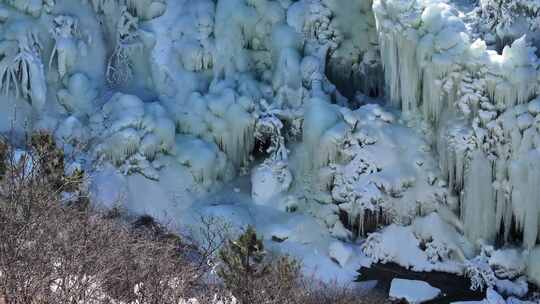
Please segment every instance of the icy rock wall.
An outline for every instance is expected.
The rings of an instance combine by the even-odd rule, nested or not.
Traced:
[[[482,239],[492,242],[504,226],[504,235],[508,236],[510,228],[522,232],[524,245],[530,248],[537,242],[538,230],[538,201],[533,187],[529,188],[529,180],[534,180],[535,174],[531,169],[537,166],[535,159],[538,134],[533,97],[538,95],[540,77],[538,59],[525,36],[502,49],[502,54],[487,49],[485,41],[480,40],[472,41],[464,23],[458,16],[458,11],[445,3],[434,1],[375,0],[373,5],[381,47],[381,55],[385,71],[386,90],[393,104],[401,108],[406,115],[427,119],[440,133],[435,136],[443,172],[461,202],[461,216],[465,224],[465,233],[474,240]],[[516,222],[516,227],[512,227],[512,221]]]
[[[167,4],[161,0],[85,0],[74,5],[69,1],[4,1],[0,14],[3,24],[2,90],[26,100],[38,110],[45,108],[54,119],[43,119],[40,126],[50,128],[67,143],[102,142],[97,154],[129,171],[144,166],[149,177],[159,164],[152,164],[159,154],[176,154],[182,144],[196,143],[221,172],[216,173],[203,166],[201,161],[177,156],[192,167],[199,181],[229,176],[229,161],[236,170],[248,162],[254,148],[257,123],[263,116],[282,120],[282,128],[303,131],[302,139],[308,154],[306,166],[324,176],[316,178],[327,202],[339,198],[341,207],[331,207],[355,216],[360,214],[358,206],[379,206],[381,188],[390,196],[403,195],[404,189],[438,188],[435,170],[415,171],[418,188],[411,186],[413,178],[369,180],[369,186],[355,182],[358,175],[369,175],[381,170],[357,148],[348,155],[342,149],[352,142],[375,147],[359,134],[358,117],[373,116],[376,121],[393,124],[391,115],[379,109],[368,115],[353,113],[343,106],[351,106],[327,77],[337,82],[339,77],[367,95],[380,90],[380,61],[384,66],[386,91],[393,103],[407,115],[421,117],[438,127],[435,137],[443,174],[462,205],[461,214],[465,223],[472,223],[480,215],[476,204],[495,207],[495,212],[483,214],[479,228],[466,229],[468,236],[493,240],[502,228],[506,236],[513,228],[523,232],[526,245],[532,247],[537,240],[538,205],[531,187],[535,179],[535,152],[538,146],[537,116],[540,111],[534,98],[538,93],[538,59],[526,38],[517,39],[500,54],[490,50],[481,40],[473,41],[466,26],[451,6],[435,1],[418,2],[391,0],[362,1],[304,0],[299,1],[235,0],[174,2],[172,7],[182,6],[175,27],[171,26],[172,54],[181,68],[169,71],[168,77],[182,76],[155,84],[155,70],[169,68],[162,62],[149,62],[150,53],[159,39],[149,30],[168,19],[156,20],[167,13]],[[110,94],[120,88],[136,95],[142,88],[152,91],[150,98]],[[409,219],[418,205],[410,204],[394,214]],[[284,146],[291,130],[277,130],[279,145]],[[344,199],[349,188],[374,190]],[[477,187],[470,182],[478,179],[478,175],[491,177]],[[159,89],[172,83],[177,86],[166,95]],[[347,171],[354,166],[365,168],[365,172],[357,174]],[[51,28],[49,32],[29,30],[36,27]],[[77,6],[89,14],[75,14]],[[99,79],[107,78],[110,86],[106,87]],[[177,140],[177,132],[190,139]],[[164,101],[152,102],[155,94]],[[99,124],[109,126],[110,130],[100,129]]]
[[[205,70],[210,70],[213,68],[215,48],[215,39],[213,34],[215,21],[215,3],[212,1],[199,1],[185,8],[185,10],[178,20],[178,25],[173,34],[174,46],[180,60],[183,68],[192,72],[199,72]]]
[[[438,122],[442,110],[447,105],[449,109],[454,108],[460,99],[471,93],[461,81],[469,80],[462,76],[480,68],[483,74],[473,78],[473,82],[486,81],[488,99],[500,108],[503,108],[526,102],[537,93],[538,69],[537,59],[533,51],[524,38],[515,41],[511,47],[505,48],[502,55],[488,50],[482,41],[471,41],[462,20],[457,15],[457,11],[447,4],[435,1],[425,3],[394,1],[374,1],[374,8],[381,44],[382,59],[385,67],[385,76],[388,93],[393,103],[411,115],[420,114],[432,121]]]

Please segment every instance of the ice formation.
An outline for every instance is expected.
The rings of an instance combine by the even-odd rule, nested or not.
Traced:
[[[468,11],[464,1],[348,0],[196,0],[5,0],[0,2],[0,131],[18,133],[44,129],[53,133],[73,163],[80,163],[96,180],[91,188],[96,202],[112,207],[116,199],[133,212],[150,213],[165,221],[164,213],[186,220],[191,211],[227,216],[238,225],[258,222],[259,228],[281,241],[279,247],[298,252],[312,247],[338,263],[325,264],[343,271],[358,261],[360,248],[354,243],[367,236],[361,248],[372,261],[391,261],[420,271],[439,270],[470,274],[478,286],[492,287],[504,295],[522,288],[524,277],[539,285],[538,252],[540,205],[540,111],[539,8],[535,1],[503,1],[497,10],[493,0],[484,0]],[[239,193],[226,192],[231,184]],[[108,178],[118,189],[105,185]],[[407,240],[403,248],[395,247]]]
[[[223,152],[219,151],[216,145],[199,139],[188,136],[177,138],[176,147],[177,150],[176,155],[178,162],[188,167],[192,174],[195,180],[206,186],[210,186],[215,181],[219,179],[224,180],[228,179],[230,175],[227,175],[227,160]]]
[[[92,87],[92,83],[85,74],[80,73],[76,73],[71,76],[67,82],[67,87],[58,91],[57,96],[58,103],[63,106],[66,111],[77,116],[84,116],[89,117],[95,108],[95,101],[98,96],[98,91]]]
[[[81,58],[77,55],[87,47],[83,41],[79,41],[78,36],[80,35],[78,21],[70,16],[64,16],[60,15],[53,19],[53,25],[52,34],[55,41],[55,45],[52,51],[49,62],[49,68],[50,70],[55,59],[56,61],[56,68],[61,79],[67,74],[70,74],[75,65],[75,62]]]
[[[227,82],[219,82],[210,88],[209,94],[204,96],[197,92],[193,92],[179,112],[176,116],[176,120],[179,130],[183,133],[195,135],[216,144],[224,151],[232,162],[237,166],[243,165],[248,159],[250,153],[253,149],[255,142],[255,125],[257,116],[255,104],[252,96],[248,93],[245,95],[239,95]]]
[[[173,120],[169,118],[164,107],[157,102],[151,102],[145,103],[135,96],[118,93],[111,97],[109,101],[103,105],[102,109],[84,120],[89,126],[95,146],[89,146],[88,151],[97,161],[108,161],[120,167],[126,173],[138,172],[144,176],[153,179],[157,179],[156,169],[161,167],[160,162],[156,160],[158,154],[171,153],[175,150],[175,133],[176,129]],[[60,126],[59,130],[65,130]]]
[[[345,267],[347,263],[353,254],[351,248],[339,241],[336,241],[331,244],[329,248],[329,256],[337,262],[341,267]]]
[[[32,24],[17,20],[10,20],[9,17],[4,27],[5,28],[0,49],[2,56],[0,63],[0,84],[2,92],[6,97],[11,96],[17,98],[21,97],[32,103],[34,109],[39,110],[43,109],[46,101],[47,89],[45,81],[44,67],[40,55],[42,44],[39,38],[38,30]]]

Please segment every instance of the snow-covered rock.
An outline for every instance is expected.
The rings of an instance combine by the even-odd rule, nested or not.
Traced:
[[[508,278],[512,279],[522,274],[525,270],[526,266],[526,262],[525,258],[524,253],[516,249],[502,249],[494,251],[489,259],[489,263],[490,267],[492,267],[499,278]]]
[[[391,299],[399,300],[403,300],[410,304],[427,302],[427,301],[435,299],[441,292],[438,288],[433,287],[427,283],[422,281],[413,280],[397,279],[397,278],[392,280],[389,295]]]

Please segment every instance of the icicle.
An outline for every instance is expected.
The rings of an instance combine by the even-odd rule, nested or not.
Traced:
[[[149,159],[153,159],[158,152],[159,150],[160,144],[160,140],[156,135],[152,134],[147,134],[142,140],[140,144],[140,150],[143,155],[147,158]]]
[[[520,159],[512,161],[510,180],[513,188],[512,195],[512,208],[517,228],[523,232],[523,243],[526,247],[531,248],[535,245],[537,239],[539,227],[538,219],[540,211],[539,203],[540,201],[540,178],[540,152],[537,150],[533,150],[521,155]]]
[[[327,146],[327,151],[323,154],[323,158],[319,157],[320,141],[323,137],[323,134],[340,120],[340,115],[335,106],[320,98],[316,97],[311,99],[304,115],[304,120],[303,141],[306,146],[309,157],[305,158],[309,164],[306,168],[319,168],[323,166],[327,163],[327,159],[324,159],[324,154],[329,155],[331,147]]]
[[[255,120],[251,114],[245,111],[239,103],[230,104],[225,116],[230,130],[229,138],[224,146],[224,150],[228,157],[237,167],[248,159],[249,155],[253,149],[255,143],[254,139],[255,125]]]
[[[493,176],[492,175],[492,164],[480,150],[476,150],[472,154],[470,166],[467,173],[465,187],[465,193],[462,205],[462,218],[464,222],[465,233],[473,242],[481,239],[490,242],[494,241],[496,234],[496,222],[494,192],[492,185]]]
[[[126,159],[137,151],[140,143],[140,138],[138,133],[135,129],[128,128],[116,133],[109,138],[105,144],[107,156],[111,160],[116,164],[120,164]]]
[[[524,245],[528,248],[532,248],[536,243],[538,236],[539,229],[540,197],[540,151],[534,150],[527,154],[527,164],[528,174],[526,194],[526,208],[524,225],[523,240]]]
[[[316,159],[316,161],[319,165],[324,166],[330,163],[336,162],[338,158],[339,153],[343,143],[344,143],[347,132],[350,128],[345,122],[340,122],[333,127],[326,131],[322,136],[320,140],[319,146],[317,148],[317,152],[314,156]]]
[[[506,179],[506,170],[508,166],[507,162],[504,158],[500,158],[495,161],[495,178],[497,187],[496,188],[496,231],[500,231],[503,224],[505,229],[504,236],[505,241],[508,236],[510,229],[511,216],[512,216],[511,206],[508,201],[504,187],[504,182]]]

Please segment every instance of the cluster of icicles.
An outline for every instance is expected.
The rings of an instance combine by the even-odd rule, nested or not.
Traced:
[[[482,240],[492,243],[499,235],[507,239],[512,231],[522,234],[524,246],[531,248],[536,244],[539,232],[540,194],[538,186],[540,182],[540,137],[537,119],[539,99],[533,100],[539,93],[540,74],[535,49],[527,43],[526,37],[520,38],[504,48],[502,54],[487,49],[485,42],[481,40],[471,41],[463,22],[449,5],[434,1],[421,4],[415,2],[405,5],[406,1],[390,0],[376,0],[373,6],[379,33],[382,60],[385,71],[386,90],[393,104],[401,108],[406,116],[427,119],[438,132],[436,143],[443,175],[447,177],[450,188],[458,198],[466,235],[473,241]]]

